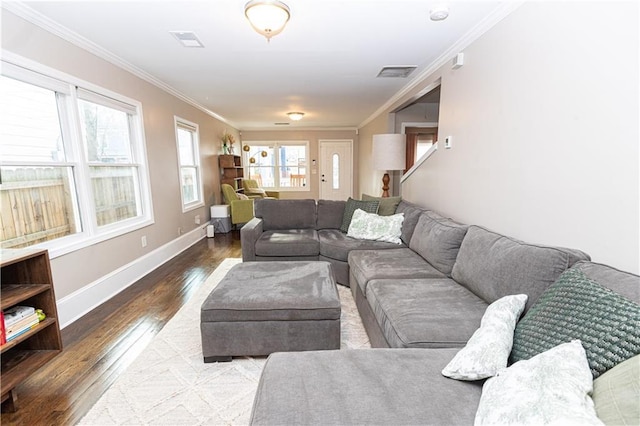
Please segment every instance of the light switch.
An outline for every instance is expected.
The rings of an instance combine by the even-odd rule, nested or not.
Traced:
[[[446,149],[450,149],[452,146],[452,136],[447,136],[445,139],[445,147]]]

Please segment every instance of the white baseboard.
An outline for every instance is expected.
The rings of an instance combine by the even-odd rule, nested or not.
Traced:
[[[205,237],[206,233],[204,227],[198,227],[124,266],[57,301],[57,305],[60,327],[64,328],[122,291],[152,271]]]

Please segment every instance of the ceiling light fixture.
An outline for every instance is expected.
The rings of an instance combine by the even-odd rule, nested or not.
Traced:
[[[260,34],[265,36],[269,42],[270,38],[282,32],[290,17],[290,11],[288,6],[282,2],[277,0],[251,0],[245,6],[245,15],[254,29]]]
[[[298,121],[302,119],[305,114],[302,112],[288,112],[287,114],[291,120],[296,121]]]
[[[449,14],[449,10],[448,7],[444,6],[437,6],[430,10],[430,19],[433,21],[441,21],[447,18]]]

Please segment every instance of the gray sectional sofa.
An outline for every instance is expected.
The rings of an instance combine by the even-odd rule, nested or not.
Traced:
[[[256,395],[251,424],[473,424],[484,381],[459,381],[444,377],[441,371],[477,329],[488,305],[505,295],[524,294],[528,296],[524,317],[546,291],[569,269],[581,271],[589,279],[631,302],[633,312],[623,334],[605,328],[611,323],[581,325],[580,332],[594,330],[624,340],[625,355],[619,359],[639,359],[640,335],[633,318],[640,318],[635,310],[640,301],[640,277],[589,261],[589,256],[581,251],[526,243],[477,226],[462,224],[403,201],[396,211],[403,213],[402,245],[384,243],[379,247],[371,247],[375,242],[354,241],[339,231],[340,202],[318,202],[315,212],[310,201],[281,201],[256,207],[256,217],[242,229],[242,248],[244,261],[305,258],[329,260],[337,269],[340,283],[349,285],[374,349],[272,354],[267,362]],[[597,413],[610,421],[621,421],[605,412],[607,407],[620,405],[594,394]],[[587,313],[598,297],[586,298],[582,302]],[[616,384],[624,385],[622,378],[606,386],[615,395]],[[624,407],[618,415],[636,416]],[[286,228],[286,223],[296,223],[296,229]],[[307,220],[301,221],[302,211]]]

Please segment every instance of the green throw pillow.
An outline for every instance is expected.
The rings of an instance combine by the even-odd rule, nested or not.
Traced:
[[[564,272],[542,295],[516,327],[510,361],[515,362],[528,359],[551,348],[574,339],[581,340],[586,352],[590,368],[595,378],[620,363],[640,353],[640,305],[602,286],[585,275],[581,270],[573,268]]]
[[[390,216],[396,213],[396,209],[401,201],[401,196],[393,197],[376,197],[365,194],[362,194],[362,201],[379,201],[379,208],[377,214],[381,216]]]
[[[342,223],[340,229],[342,232],[347,233],[352,219],[353,214],[355,210],[360,209],[368,213],[377,213],[379,205],[379,201],[365,201],[355,200],[349,197],[346,203]]]

